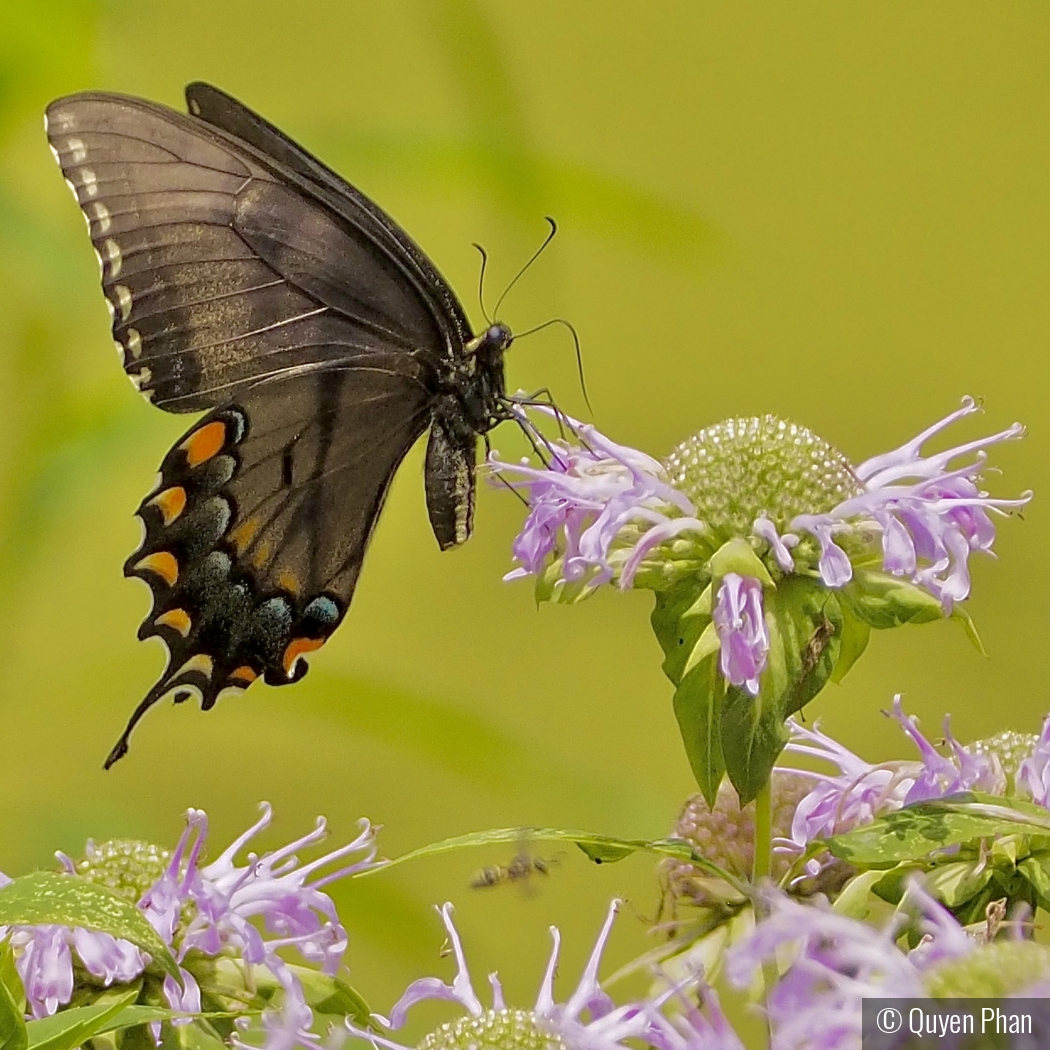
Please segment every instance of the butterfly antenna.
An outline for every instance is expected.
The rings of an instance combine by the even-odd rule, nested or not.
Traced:
[[[581,388],[585,403],[592,416],[594,411],[588,396],[584,374],[581,346],[577,331],[572,323],[563,318],[554,318],[523,332],[515,334],[519,339],[556,324],[562,325],[568,329],[573,339]]]
[[[551,216],[544,217],[551,228],[543,242],[510,282],[497,301],[493,313],[494,317],[498,317],[500,306],[508,294],[518,281],[542,253],[553,239],[558,229],[557,224]]]
[[[479,252],[481,259],[478,292],[479,302],[482,314],[485,320],[486,324],[491,325],[492,321],[484,305],[484,281],[488,259],[487,253],[481,244],[476,242],[472,242],[474,248]]]

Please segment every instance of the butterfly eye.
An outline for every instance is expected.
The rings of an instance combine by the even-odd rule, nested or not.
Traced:
[[[501,323],[495,323],[486,330],[481,349],[501,353],[507,349],[513,341],[514,336],[509,327]]]

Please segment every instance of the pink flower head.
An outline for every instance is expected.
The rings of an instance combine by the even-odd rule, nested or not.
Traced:
[[[968,559],[972,550],[990,553],[996,532],[989,512],[1002,514],[1028,504],[1031,492],[1011,500],[992,497],[977,486],[988,447],[1021,437],[1025,430],[1019,422],[993,435],[926,456],[921,451],[927,442],[953,423],[980,410],[972,398],[966,397],[959,408],[896,450],[864,461],[854,472],[863,489],[824,514],[798,516],[791,528],[812,534],[822,546],[818,570],[828,587],[838,587],[852,579],[852,567],[834,538],[873,525],[881,532],[883,569],[889,573],[906,578],[930,591],[940,600],[946,612],[970,594]]]
[[[811,729],[790,718],[787,723],[791,736],[784,753],[817,758],[838,767],[838,774],[817,773],[792,768],[797,775],[813,777],[814,787],[796,806],[790,838],[777,841],[778,851],[800,854],[812,840],[850,831],[911,803],[933,800],[970,790],[1002,795],[1008,783],[1001,761],[994,751],[964,746],[952,735],[949,716],[944,719],[944,736],[951,755],[942,755],[919,730],[915,717],[904,714],[900,695],[895,697],[890,715],[902,728],[919,752],[919,760],[895,760],[872,765],[822,732],[816,724]],[[1039,747],[1021,765],[1017,780],[1021,783],[1027,763],[1036,763]],[[820,865],[812,861],[812,871]]]
[[[688,498],[669,484],[661,464],[644,453],[613,442],[594,427],[568,420],[580,444],[556,443],[549,467],[504,463],[494,452],[488,461],[492,469],[511,485],[527,494],[530,507],[526,520],[511,549],[520,566],[504,577],[509,580],[540,573],[550,556],[561,555],[563,579],[568,583],[586,579],[591,589],[618,577],[621,589],[629,588],[645,554],[662,541],[689,529],[703,531],[703,524],[690,517],[694,509]],[[626,543],[622,534],[627,529],[639,534],[636,543]]]
[[[593,427],[567,420],[579,441],[555,443],[549,467],[505,463],[493,453],[489,462],[493,471],[526,495],[531,509],[512,550],[519,565],[507,578],[542,574],[550,559],[559,559],[562,582],[586,581],[589,590],[615,580],[622,589],[633,585],[642,563],[668,566],[684,554],[700,565],[726,540],[737,534],[755,542],[774,571],[785,574],[811,568],[803,541],[807,536],[818,548],[814,566],[827,588],[843,587],[855,575],[850,552],[860,546],[865,552],[873,535],[881,544],[882,568],[934,593],[946,612],[970,593],[968,558],[972,551],[991,552],[996,532],[991,516],[1027,505],[1031,492],[1013,500],[993,497],[978,487],[988,448],[1023,436],[1024,428],[1016,423],[998,433],[925,456],[924,444],[956,421],[980,410],[969,396],[958,409],[894,451],[869,459],[853,469],[841,454],[803,428],[770,417],[734,420],[702,432],[673,453],[674,472],[644,453],[613,442]],[[707,470],[710,461],[732,445],[736,459]],[[832,479],[826,493],[810,481],[825,474]],[[799,510],[798,499],[824,504]],[[726,491],[710,491],[715,482],[730,486]],[[793,448],[802,449],[797,460],[789,458]],[[763,479],[752,491],[752,476]]]
[[[263,802],[261,818],[210,864],[200,863],[209,825],[203,810],[189,810],[186,828],[160,875],[137,904],[179,961],[183,985],[166,975],[162,987],[170,1008],[189,1013],[200,1012],[202,991],[188,955],[196,951],[210,957],[232,953],[245,963],[267,968],[277,979],[283,991],[280,1009],[264,1011],[262,1022],[266,1035],[265,1050],[291,1050],[295,1045],[320,1050],[318,1040],[309,1030],[313,1017],[300,983],[281,956],[285,949],[294,948],[302,958],[332,975],[340,966],[347,944],[347,935],[324,888],[335,880],[378,866],[374,831],[366,819],[360,822],[358,835],[348,843],[303,865],[295,854],[300,849],[318,844],[326,836],[325,821],[320,818],[314,830],[286,846],[260,855],[250,853],[240,865],[236,856],[273,819],[271,807]],[[75,985],[74,953],[86,971],[105,985],[131,982],[145,970],[150,958],[129,943],[104,933],[55,925],[40,925],[0,930],[0,938],[9,932],[33,1017],[48,1016],[70,1001]],[[79,877],[77,866],[67,857],[59,856],[71,877]],[[10,881],[0,873],[0,886]]]
[[[882,930],[834,912],[821,898],[804,905],[777,891],[767,895],[768,914],[745,940],[728,949],[725,969],[730,982],[740,988],[748,987],[765,962],[788,967],[767,995],[765,1006],[772,1033],[773,1050],[836,1050],[859,1045],[863,998],[925,997],[924,971],[936,962],[966,955],[976,946],[953,917],[916,884],[910,884],[901,905],[902,911],[917,911],[924,942],[911,954],[900,950],[895,942],[901,923],[898,915]]]

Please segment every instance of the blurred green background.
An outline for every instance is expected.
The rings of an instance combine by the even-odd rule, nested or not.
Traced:
[[[299,834],[323,811],[341,838],[362,813],[383,824],[382,849],[391,856],[437,838],[491,826],[545,823],[648,838],[665,834],[691,786],[643,594],[603,594],[579,608],[535,608],[528,583],[502,584],[522,507],[505,493],[482,487],[475,538],[462,551],[439,555],[423,510],[420,449],[403,465],[373,544],[350,617],[300,685],[279,691],[260,686],[209,713],[162,705],[139,728],[130,756],[106,774],[100,762],[161,665],[160,649],[134,641],[148,593],[120,573],[140,534],[132,513],[186,419],[162,414],[134,395],[116,363],[90,243],[42,137],[41,110],[56,95],[90,88],[126,91],[181,107],[184,83],[206,78],[245,100],[379,201],[430,253],[478,323],[476,239],[490,250],[490,302],[543,236],[545,213],[562,225],[555,243],[506,301],[502,317],[519,330],[560,314],[580,329],[595,420],[611,436],[661,455],[693,430],[732,414],[775,412],[809,425],[857,460],[897,445],[974,393],[988,410],[965,435],[1026,421],[1028,440],[995,452],[997,493],[1038,492],[1026,519],[1002,525],[997,561],[975,558],[971,608],[991,658],[981,656],[946,623],[880,635],[842,687],[830,686],[809,710],[870,760],[908,754],[899,732],[879,714],[898,690],[933,734],[946,710],[964,741],[1006,728],[1035,731],[1049,705],[1045,662],[1050,568],[1042,499],[1050,488],[1047,333],[1050,328],[1050,7],[1040,2],[851,4],[435,2],[54,0],[33,5],[5,0],[0,28],[0,704],[0,869],[15,875],[95,836],[133,835],[173,843],[187,805],[207,808],[217,845],[248,823],[263,797],[277,807],[273,844]],[[454,898],[478,977],[498,966],[518,1002],[534,996],[553,921],[567,934],[561,983],[574,982],[612,894],[630,898],[610,952],[614,966],[647,946],[658,894],[648,859],[597,868],[566,852],[534,893],[468,888],[478,867],[509,860],[510,849],[417,863],[337,890],[350,933],[353,981],[382,1010],[415,975],[450,972],[432,903]],[[556,328],[515,344],[507,360],[511,388],[549,385],[567,410],[584,415],[570,340]],[[507,456],[521,454],[520,437],[505,428],[494,439]]]

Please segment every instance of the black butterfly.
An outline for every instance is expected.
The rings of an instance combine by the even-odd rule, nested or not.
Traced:
[[[472,529],[477,438],[516,413],[504,390],[503,357],[513,333],[498,322],[474,336],[458,299],[418,246],[374,203],[252,111],[212,86],[196,82],[185,89],[190,116],[138,98],[90,92],[59,99],[47,107],[46,129],[53,152],[88,221],[123,366],[136,387],[158,407],[170,412],[208,411],[164,457],[158,486],[139,508],[146,539],[124,568],[150,585],[154,603],[138,637],[161,636],[169,651],[168,667],[137,708],[106,762],[107,768],[126,753],[131,730],[148,708],[173,691],[176,703],[198,694],[204,710],[226,689],[242,690],[261,675],[272,686],[296,681],[308,670],[302,655],[320,647],[347,612],[369,539],[395,471],[410,447],[429,428],[424,485],[430,521],[442,550],[465,542]]]

